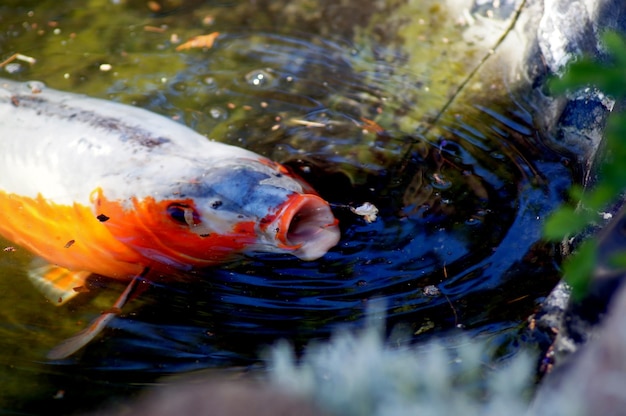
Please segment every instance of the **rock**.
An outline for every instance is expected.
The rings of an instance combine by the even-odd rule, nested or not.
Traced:
[[[114,416],[118,415],[151,416],[193,416],[200,415],[223,416],[240,416],[244,415],[267,416],[321,416],[325,415],[307,400],[295,395],[282,392],[271,386],[243,380],[234,381],[222,378],[198,378],[188,377],[171,384],[157,387],[148,392],[137,402],[95,413],[91,416]]]
[[[549,416],[564,415],[622,415],[626,406],[626,328],[623,321],[626,314],[626,287],[622,287],[611,303],[607,317],[594,335],[594,339],[582,347],[564,363],[547,376],[540,387],[528,414]]]
[[[626,237],[623,233],[626,223],[626,205],[607,223],[597,235],[598,245],[598,260],[589,286],[587,295],[582,300],[575,302],[559,294],[560,288],[567,286],[563,282],[555,289],[548,299],[557,296],[566,302],[561,301],[556,306],[547,301],[542,306],[542,311],[537,319],[553,329],[558,333],[549,353],[556,362],[567,361],[568,355],[576,351],[579,346],[594,338],[601,322],[614,295],[622,285],[626,272],[626,268],[614,264],[614,257],[626,251]]]

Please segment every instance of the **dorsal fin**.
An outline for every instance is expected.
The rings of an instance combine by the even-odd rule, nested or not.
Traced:
[[[56,305],[62,305],[79,293],[75,289],[84,286],[87,278],[92,273],[84,271],[72,271],[65,268],[48,263],[41,259],[37,259],[32,262],[28,272],[29,278],[36,288],[44,294],[46,298]]]

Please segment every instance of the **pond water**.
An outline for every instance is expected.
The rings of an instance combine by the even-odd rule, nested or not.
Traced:
[[[75,332],[112,304],[124,285],[101,279],[92,283],[98,289],[59,308],[47,303],[24,277],[31,257],[21,249],[0,252],[0,383],[0,413],[66,414],[90,410],[132,395],[164,375],[209,368],[244,368],[258,364],[261,349],[284,337],[301,347],[312,339],[323,339],[338,327],[362,325],[368,305],[377,298],[386,301],[389,329],[401,324],[416,342],[452,328],[491,335],[506,353],[520,343],[517,330],[558,279],[555,248],[540,241],[541,224],[575,178],[564,153],[552,149],[550,137],[537,125],[531,93],[492,66],[476,84],[459,90],[489,48],[463,38],[464,26],[438,1],[353,2],[209,2],[79,1],[5,1],[0,7],[0,59],[19,53],[36,59],[34,65],[19,59],[4,66],[2,76],[18,80],[39,79],[52,87],[140,106],[174,118],[213,139],[246,147],[292,167],[310,181],[334,206],[343,231],[340,243],[319,261],[305,262],[287,256],[257,255],[220,267],[195,272],[191,281],[157,283],[128,305],[97,340],[68,360],[46,362],[46,351]],[[355,217],[345,206],[370,201],[380,209],[380,218],[371,224]],[[192,36],[220,32],[212,47],[176,50],[177,46]],[[502,2],[502,19],[514,14],[509,2]],[[7,213],[0,213],[2,221],[11,220]]]

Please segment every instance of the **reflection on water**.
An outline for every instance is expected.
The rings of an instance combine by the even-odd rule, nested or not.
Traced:
[[[14,52],[36,55],[39,63],[12,76],[17,79],[40,78],[53,86],[135,104],[174,117],[214,139],[246,147],[287,164],[311,181],[332,204],[341,222],[343,240],[320,261],[305,262],[286,256],[257,255],[223,267],[196,272],[194,282],[157,284],[133,302],[99,339],[68,361],[43,363],[46,350],[78,329],[113,302],[123,285],[105,280],[93,282],[98,289],[60,309],[49,305],[30,287],[23,274],[30,258],[21,250],[0,252],[0,328],[2,408],[38,413],[44,405],[53,414],[93,408],[106,399],[129,395],[160,375],[205,368],[253,365],[263,347],[284,336],[300,346],[312,339],[325,337],[336,327],[362,324],[364,311],[371,299],[385,299],[391,326],[402,324],[419,341],[428,335],[456,327],[495,334],[512,333],[557,279],[551,248],[539,242],[541,222],[573,179],[558,155],[547,146],[543,133],[534,127],[532,112],[522,103],[532,99],[516,91],[464,101],[457,110],[443,115],[434,127],[426,125],[436,111],[428,105],[445,103],[428,77],[406,63],[420,60],[411,51],[403,60],[384,30],[361,45],[367,25],[356,15],[348,27],[359,30],[332,35],[314,18],[297,31],[267,23],[243,29],[236,20],[219,21],[229,11],[245,20],[245,13],[236,5],[175,7],[150,14],[133,1],[123,6],[93,0],[93,6],[70,13],[54,12],[54,5],[0,7],[9,28],[3,31],[2,57]],[[186,34],[185,18],[201,22],[210,14],[217,23],[199,23],[195,34],[218,30],[221,34],[212,50],[174,53],[172,37],[175,28]],[[371,201],[380,209],[380,220],[368,225],[341,206]],[[121,14],[119,23],[98,17],[99,9]],[[446,85],[455,83],[458,68],[451,70]],[[111,63],[113,72],[100,71],[101,63]],[[441,19],[441,9],[432,8],[433,18]],[[441,47],[431,38],[425,47]],[[390,23],[397,16],[387,9]]]

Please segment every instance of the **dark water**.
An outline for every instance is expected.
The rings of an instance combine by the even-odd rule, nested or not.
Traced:
[[[64,414],[93,409],[135,394],[160,376],[207,368],[245,368],[258,365],[260,351],[281,337],[300,347],[312,339],[325,339],[334,328],[362,325],[367,307],[375,298],[386,301],[390,329],[399,324],[418,342],[452,328],[493,335],[507,352],[521,342],[516,331],[558,278],[553,247],[540,242],[541,221],[560,201],[573,176],[562,155],[551,149],[549,137],[535,126],[531,93],[519,88],[502,88],[458,102],[455,110],[436,116],[466,71],[445,66],[437,42],[424,42],[424,59],[436,56],[427,72],[414,66],[419,60],[413,47],[401,49],[402,41],[372,16],[349,13],[364,6],[342,11],[320,2],[318,15],[272,9],[277,4],[221,2],[162,3],[160,11],[150,11],[144,3],[93,1],[79,10],[73,2],[20,2],[0,6],[0,54],[3,59],[15,52],[37,57],[37,64],[21,63],[2,76],[17,79],[40,79],[54,87],[138,105],[175,118],[214,139],[246,147],[289,165],[304,176],[334,205],[342,227],[342,242],[320,261],[304,262],[290,257],[258,255],[218,268],[196,272],[193,281],[158,283],[132,302],[98,339],[69,360],[45,362],[45,352],[112,304],[124,285],[106,281],[93,282],[99,289],[60,309],[46,303],[24,278],[29,256],[20,250],[0,253],[0,350],[1,412]],[[172,34],[185,37],[218,30],[222,33],[213,49],[175,52]],[[341,206],[371,201],[380,209],[380,219],[369,225]],[[438,3],[424,2],[425,15],[431,33],[442,16]],[[385,18],[393,23],[403,2],[390,5]],[[460,36],[453,29],[446,36],[453,42]],[[432,79],[450,78],[443,87]],[[102,63],[112,65],[111,71],[102,71]]]

